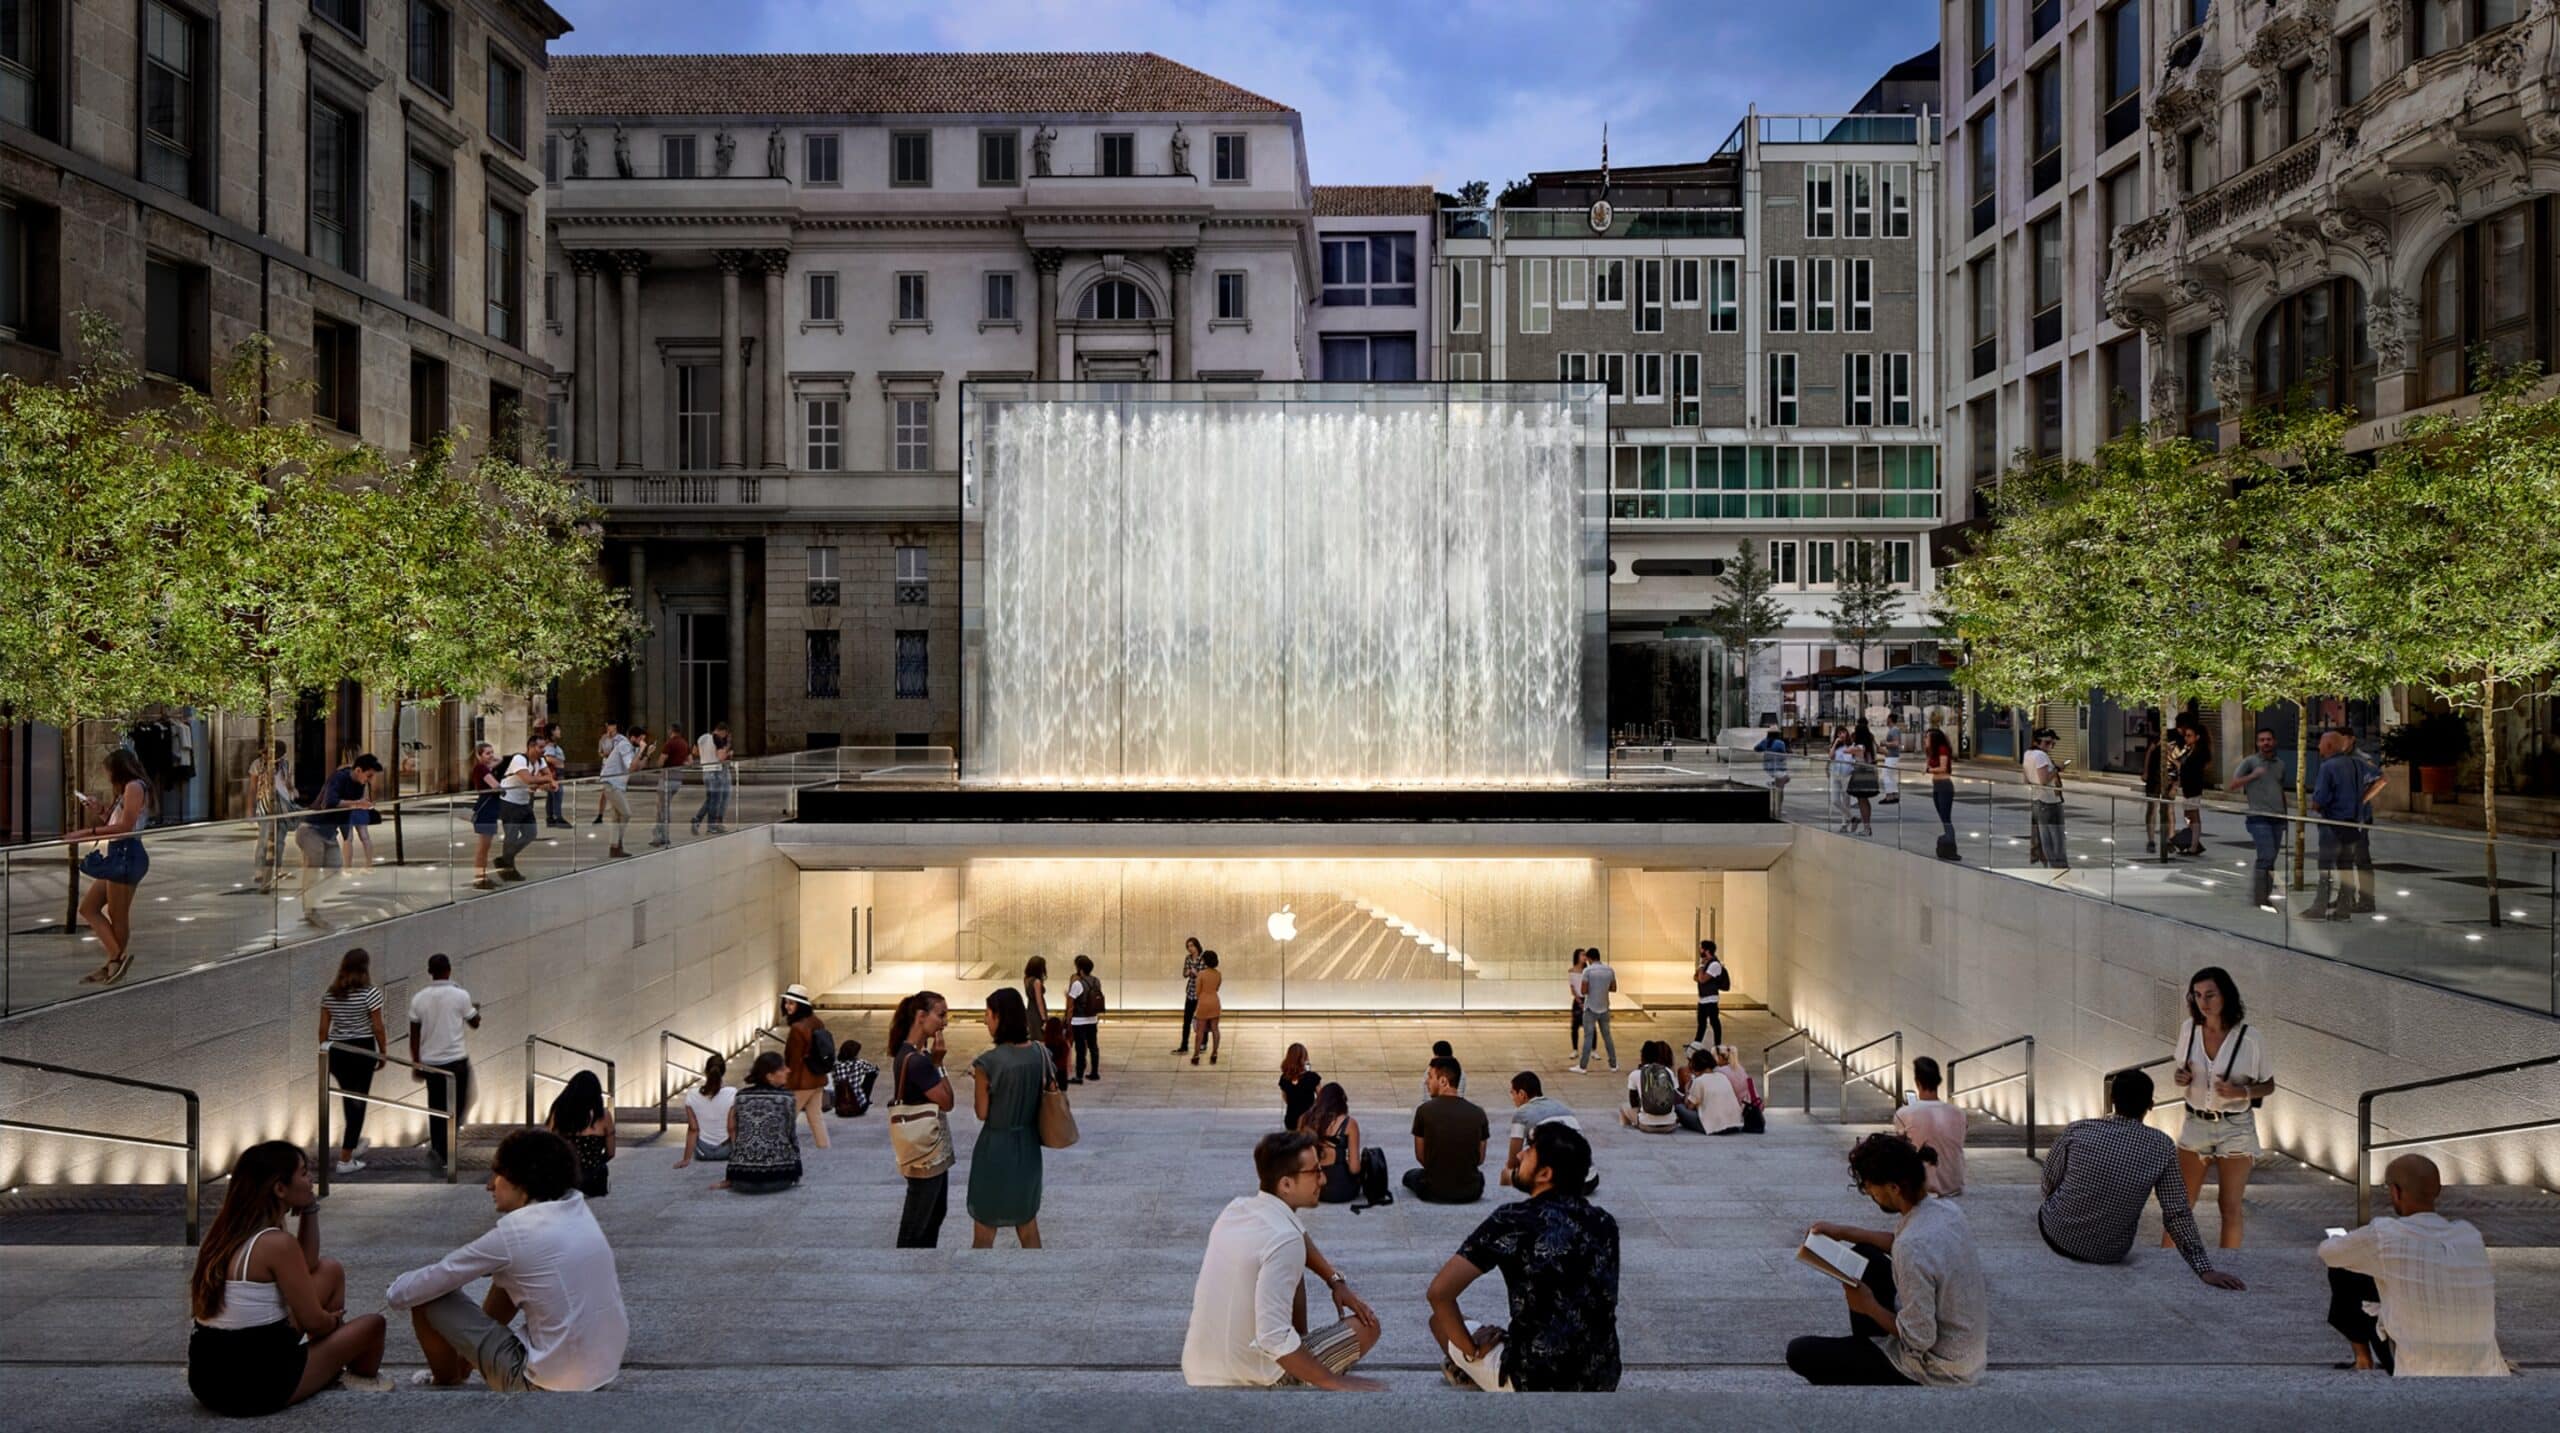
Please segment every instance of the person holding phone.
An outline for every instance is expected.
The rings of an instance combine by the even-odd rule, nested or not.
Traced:
[[[139,884],[150,868],[150,855],[136,835],[151,824],[154,808],[152,790],[136,754],[121,747],[109,754],[104,765],[115,794],[104,803],[82,792],[73,792],[95,824],[64,834],[67,841],[106,839],[105,847],[82,858],[78,869],[94,883],[81,897],[80,919],[92,929],[107,958],[99,969],[82,978],[82,983],[105,985],[121,980],[130,968],[132,931],[130,909]]]
[[[2069,860],[2065,846],[2064,805],[2061,776],[2068,763],[2053,757],[2060,736],[2051,727],[2034,730],[2031,748],[2021,762],[2030,788],[2030,847],[2032,863],[2068,869]]]
[[[2198,1201],[2209,1165],[2217,1178],[2221,1249],[2242,1248],[2245,1188],[2260,1147],[2254,1123],[2255,1104],[2276,1088],[2260,1037],[2245,1024],[2243,1001],[2233,979],[2221,966],[2202,968],[2192,977],[2187,994],[2188,1018],[2181,1024],[2172,1079],[2184,1092],[2185,1117],[2178,1139],[2178,1159],[2190,1206]]]

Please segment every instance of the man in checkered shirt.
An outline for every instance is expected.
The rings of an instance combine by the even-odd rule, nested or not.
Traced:
[[[2136,1070],[2119,1075],[2113,1086],[2111,1115],[2078,1121],[2065,1128],[2048,1152],[2041,1180],[2045,1201],[2036,1218],[2041,1233],[2052,1250],[2078,1262],[2122,1263],[2134,1245],[2145,1200],[2156,1197],[2167,1230],[2187,1263],[2207,1286],[2232,1290],[2245,1288],[2239,1277],[2214,1269],[2193,1218],[2172,1138],[2144,1123],[2154,1101],[2154,1084],[2146,1073]]]

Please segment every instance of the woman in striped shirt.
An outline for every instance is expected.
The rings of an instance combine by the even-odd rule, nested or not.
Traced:
[[[359,947],[348,950],[322,1001],[321,1038],[327,1046],[332,1081],[342,1091],[343,1133],[334,1172],[348,1175],[366,1167],[357,1157],[365,1143],[361,1137],[367,1106],[361,1097],[368,1095],[375,1073],[387,1063],[378,1056],[336,1046],[359,1046],[376,1053],[389,1045],[382,1015],[384,996],[371,980],[369,952]]]

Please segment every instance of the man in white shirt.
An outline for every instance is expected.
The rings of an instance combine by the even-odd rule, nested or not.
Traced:
[[[1584,1009],[1581,1045],[1576,1063],[1569,1067],[1575,1074],[1587,1073],[1596,1040],[1605,1045],[1610,1070],[1618,1069],[1610,1018],[1610,1004],[1615,982],[1615,969],[1607,964],[1598,948],[1590,948],[1583,971]]]
[[[607,723],[605,739],[600,743],[600,821],[609,815],[614,824],[608,857],[627,856],[623,843],[630,818],[626,789],[636,750],[631,740],[623,735],[616,724]]]
[[[504,833],[500,853],[495,865],[503,880],[516,881],[527,879],[516,866],[516,856],[534,841],[536,832],[533,798],[536,791],[557,790],[557,779],[544,756],[547,740],[538,732],[528,738],[523,750],[509,759],[501,774],[499,814]]]
[[[693,834],[701,834],[706,824],[712,834],[722,834],[727,813],[727,801],[731,774],[727,766],[729,740],[727,722],[721,722],[699,736],[694,747],[695,759],[702,771],[705,795],[690,824]]]
[[[2350,1341],[2356,1370],[2379,1368],[2396,1376],[2506,1376],[2510,1372],[2496,1341],[2493,1274],[2480,1233],[2467,1221],[2449,1220],[2434,1211],[2441,1191],[2441,1173],[2430,1159],[2412,1154],[2395,1158],[2386,1171],[2386,1189],[2395,1214],[2323,1241],[2316,1253],[2329,1268],[2331,1295],[2329,1323]]]
[[[541,756],[553,779],[546,801],[546,818],[549,828],[567,828],[573,824],[565,816],[563,791],[559,783],[566,777],[565,749],[560,743],[560,726],[554,721],[543,725]]]
[[[1182,1359],[1183,1378],[1190,1386],[1304,1386],[1338,1391],[1379,1389],[1382,1385],[1346,1373],[1376,1345],[1381,1330],[1376,1315],[1312,1242],[1297,1214],[1318,1204],[1323,1184],[1316,1139],[1302,1131],[1264,1135],[1254,1151],[1260,1192],[1230,1201],[1213,1226],[1198,1279]],[[1309,1332],[1303,1277],[1310,1268],[1325,1281],[1341,1319]]]
[[[431,1117],[429,1123],[430,1145],[439,1164],[445,1161],[449,1124],[466,1122],[471,1090],[471,1069],[467,1052],[466,1031],[480,1026],[480,1011],[468,991],[452,982],[450,958],[438,952],[427,961],[430,983],[413,993],[409,1008],[409,1047],[412,1062],[430,1068],[413,1070],[413,1077],[426,1083]],[[444,1071],[450,1078],[432,1076],[428,1070]],[[450,1109],[451,1121],[443,1116]]]
[[[2068,868],[2069,860],[2065,845],[2061,765],[2052,754],[2060,735],[2048,727],[2032,732],[2031,747],[2022,760],[2023,775],[2030,786],[2030,848],[2033,864]]]
[[[592,1391],[618,1376],[630,1329],[612,1252],[578,1188],[578,1157],[563,1138],[537,1127],[510,1134],[494,1155],[488,1188],[500,1217],[492,1230],[439,1261],[394,1279],[385,1297],[390,1310],[408,1309],[428,1367],[415,1381],[446,1387],[461,1385],[476,1370],[492,1391]],[[486,1301],[474,1306],[463,1288],[484,1275],[492,1281]],[[525,1316],[521,1334],[510,1327],[519,1311]]]

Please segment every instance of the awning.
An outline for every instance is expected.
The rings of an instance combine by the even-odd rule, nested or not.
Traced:
[[[1930,663],[1911,663],[1872,673],[1824,674],[1818,683],[1822,690],[1891,691],[1954,690],[1953,669]]]

